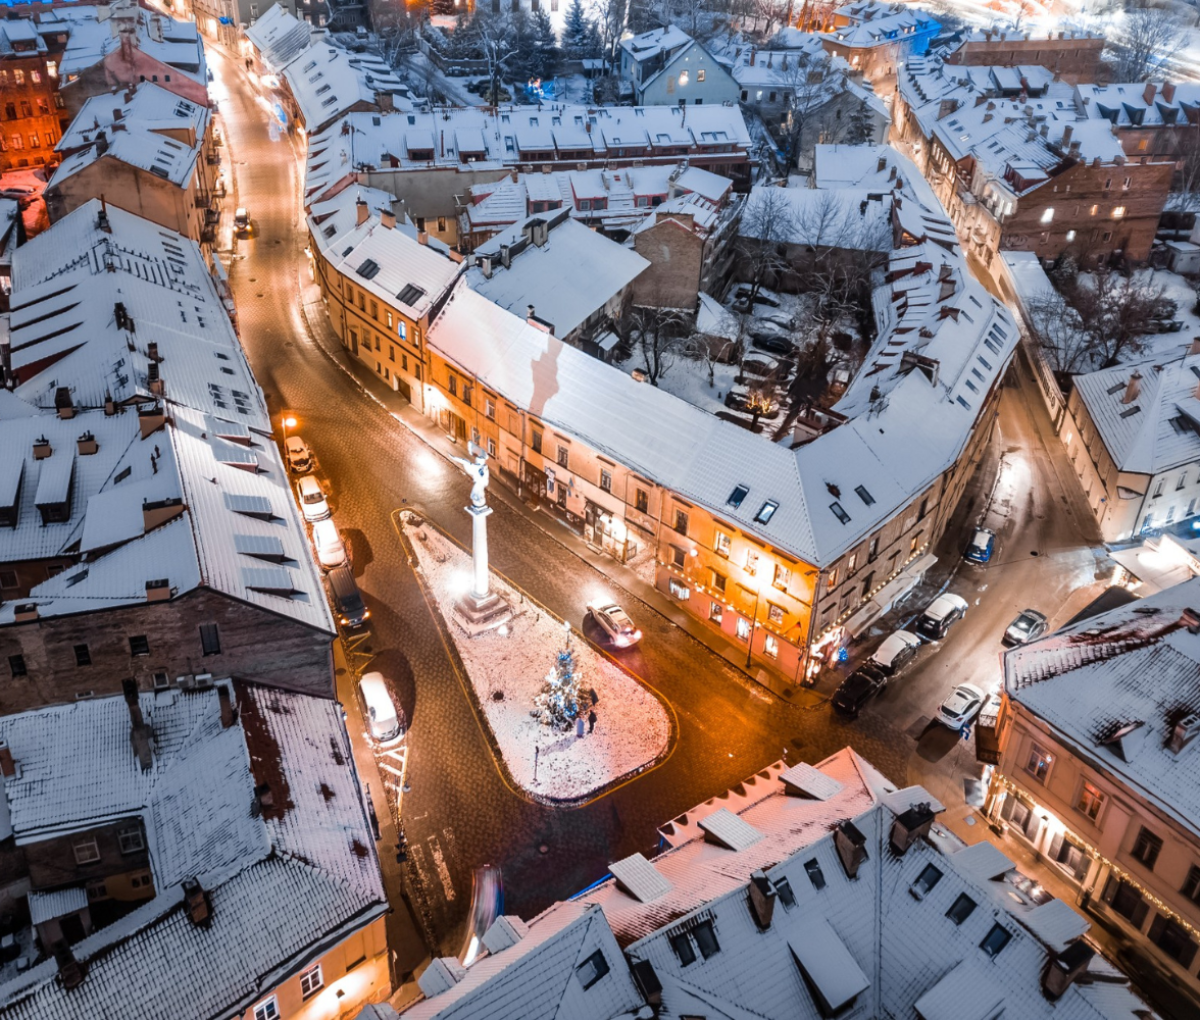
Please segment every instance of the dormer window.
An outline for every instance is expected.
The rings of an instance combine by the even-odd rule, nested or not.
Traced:
[[[748,487],[740,484],[734,488],[727,501],[728,505],[735,508],[739,508],[748,493]]]
[[[766,501],[755,516],[754,521],[765,525],[769,522],[778,508],[778,503],[774,501]]]

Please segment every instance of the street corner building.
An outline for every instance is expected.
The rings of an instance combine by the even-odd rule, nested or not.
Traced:
[[[332,701],[223,679],[190,689],[141,692],[128,683],[125,693],[0,717],[0,899],[6,924],[0,961],[0,1018],[61,1020],[135,1016],[325,1020],[384,997],[391,990],[383,918],[388,908],[361,791],[348,761],[351,752],[338,705]]]
[[[488,929],[479,959],[466,969],[453,959],[435,959],[418,978],[423,998],[399,1009],[404,1020],[522,1020],[532,1016],[568,1020],[648,1020],[653,1017],[801,1018],[902,1016],[930,1020],[1000,1017],[1133,1020],[1150,1014],[1119,973],[1083,939],[1090,924],[1068,904],[1043,892],[990,842],[967,846],[938,822],[943,806],[920,787],[897,789],[856,752],[846,749],[815,765],[774,763],[721,796],[696,806],[659,829],[663,851],[650,860],[639,853],[611,863],[609,873],[593,886],[531,919],[502,916]],[[358,1020],[395,1020],[394,1001],[367,1007]]]
[[[1197,949],[1200,945],[1200,776],[1197,757],[1200,732],[1200,693],[1196,680],[1200,651],[1200,580],[1193,579],[1111,610],[1071,622],[1058,631],[1005,654],[1003,698],[999,721],[1000,755],[989,793],[987,814],[1009,841],[1040,854],[1057,879],[1138,964],[1147,981],[1157,981],[1182,996],[1193,1012],[1200,1009]]]

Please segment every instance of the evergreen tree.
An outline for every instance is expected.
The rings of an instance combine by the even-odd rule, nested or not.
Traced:
[[[552,79],[557,72],[561,56],[551,20],[545,10],[539,8],[532,15],[533,52],[530,58],[530,70],[531,76],[546,80]]]
[[[537,696],[532,714],[543,724],[557,731],[569,731],[575,724],[575,720],[584,709],[586,693],[576,667],[573,654],[569,645],[557,653],[554,665],[545,678],[542,691]]]
[[[563,47],[567,55],[574,59],[583,57],[588,44],[588,36],[589,22],[585,15],[581,0],[572,0],[567,12],[563,30]]]
[[[873,136],[875,130],[869,108],[865,102],[859,102],[850,113],[847,124],[845,140],[847,144],[863,144],[874,141]]]

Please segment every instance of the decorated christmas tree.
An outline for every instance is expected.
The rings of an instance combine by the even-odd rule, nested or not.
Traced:
[[[585,693],[569,644],[557,653],[554,665],[544,679],[542,691],[537,695],[533,713],[542,724],[558,731],[565,731],[571,729],[580,713]]]

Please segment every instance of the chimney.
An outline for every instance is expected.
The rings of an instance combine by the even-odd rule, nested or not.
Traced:
[[[1038,132],[1041,138],[1046,139],[1048,136],[1048,123],[1043,123],[1040,127]]]
[[[39,618],[38,607],[36,603],[17,604],[14,608],[14,621],[19,623],[36,621]]]
[[[528,928],[524,921],[516,916],[501,915],[495,920],[482,937],[482,942],[490,954],[495,955],[503,950],[519,943],[528,933]]]
[[[144,532],[148,532],[170,521],[182,514],[184,507],[182,497],[172,497],[155,500],[144,500],[142,507]]]
[[[120,107],[116,107],[113,111],[113,117],[114,123],[118,122],[122,120],[124,115],[124,111]]]
[[[511,268],[511,247],[507,244],[500,244],[500,254],[501,262],[504,268],[507,269]]]
[[[107,214],[105,198],[101,194],[100,199],[101,206],[97,218],[97,228],[106,233],[111,233],[111,228]]]
[[[97,156],[103,156],[107,152],[109,145],[106,134],[101,130],[96,136],[94,143]]]
[[[1152,105],[1156,95],[1157,90],[1155,84],[1152,82],[1147,82],[1144,89],[1143,98],[1147,106]]]
[[[361,225],[367,221],[369,217],[369,207],[365,200],[360,198],[356,200],[356,224]]]
[[[428,245],[429,236],[428,231],[422,230],[417,233],[417,239],[419,244],[426,246]]]
[[[749,886],[749,897],[750,909],[759,928],[764,931],[770,928],[777,895],[775,887],[762,870],[756,870],[751,874]]]
[[[52,448],[47,438],[44,435],[34,440],[33,447],[33,453],[35,460],[40,460],[49,458],[52,453]]]
[[[159,396],[163,395],[164,385],[161,376],[158,362],[152,360],[147,367],[147,380],[149,391]]]
[[[16,774],[16,764],[12,754],[11,750],[6,741],[0,741],[0,774],[5,778],[13,778]]]
[[[147,602],[168,601],[171,596],[171,590],[169,578],[160,578],[158,579],[152,579],[145,582],[145,594]]]
[[[396,217],[394,212],[389,209],[383,209],[380,213],[380,226],[387,229],[394,229],[396,224]]]
[[[64,940],[59,940],[50,948],[54,957],[58,968],[58,975],[63,987],[68,990],[78,987],[84,980],[86,973],[86,966],[81,962],[76,960],[69,944]]]
[[[928,834],[935,817],[930,802],[922,802],[914,805],[896,817],[891,830],[890,840],[893,851],[903,856],[916,840]]]
[[[392,93],[388,91],[376,91],[374,96],[376,105],[381,113],[393,112],[394,108],[394,97]]]
[[[114,416],[117,412],[115,401],[109,393],[106,393],[104,405],[104,412],[105,416]]]
[[[150,407],[139,408],[138,412],[140,435],[144,439],[165,425],[166,419],[165,409],[162,405],[156,404]]]
[[[867,859],[866,838],[854,825],[851,821],[847,820],[840,823],[834,831],[834,844],[848,878],[852,879],[856,878],[859,867]]]
[[[754,47],[751,47],[749,55],[749,66],[755,66],[756,60],[756,51]]]
[[[1200,715],[1192,712],[1178,720],[1172,728],[1167,745],[1168,749],[1177,756],[1200,735]]]
[[[481,255],[478,260],[478,264],[485,279],[490,279],[492,275],[492,257],[489,255]]]
[[[1188,355],[1192,356],[1200,354],[1200,335],[1196,335],[1192,340],[1189,348]]]
[[[1176,90],[1175,84],[1170,82],[1164,82],[1161,91],[1162,98],[1167,103],[1173,103]]]
[[[1124,404],[1130,404],[1137,400],[1140,394],[1140,382],[1142,377],[1140,372],[1135,370],[1131,375],[1129,379],[1121,402]]]
[[[77,439],[77,451],[80,456],[85,456],[94,455],[98,450],[98,444],[92,432],[86,431]]]
[[[233,705],[230,691],[228,685],[222,684],[217,687],[220,711],[220,717],[222,728],[227,729],[231,727],[236,720],[236,712]]]
[[[147,347],[147,356],[149,360],[156,363],[161,363],[164,359],[159,355],[158,344],[154,341],[149,341]]]
[[[69,388],[65,387],[57,387],[55,393],[55,406],[59,419],[68,420],[74,417],[76,413]]]
[[[150,727],[145,724],[141,708],[136,681],[130,677],[122,681],[123,694],[129,711],[131,726],[130,740],[142,771],[149,771],[153,763],[153,755],[151,742],[152,734]]]
[[[1068,124],[1064,127],[1062,136],[1058,146],[1062,149],[1067,149],[1070,147],[1073,130],[1073,126]]]
[[[456,958],[444,957],[433,959],[418,979],[418,984],[422,992],[427,998],[431,998],[453,987],[466,976],[466,971]]]
[[[114,302],[114,321],[117,328],[126,330],[130,332],[135,332],[135,325],[123,302]]]
[[[634,981],[639,991],[648,1005],[652,1007],[659,1007],[662,1003],[662,986],[650,961],[644,960],[632,963],[631,970]]]
[[[183,880],[184,905],[189,919],[193,925],[197,927],[208,928],[211,924],[213,912],[210,895],[203,888],[197,879],[192,878]]]
[[[1052,1001],[1058,1000],[1067,990],[1087,970],[1095,951],[1082,941],[1076,941],[1068,946],[1064,951],[1052,957],[1042,977],[1042,988],[1044,996]]]
[[[887,167],[887,159],[885,155],[881,155],[878,159],[877,164],[877,173],[882,173]]]

